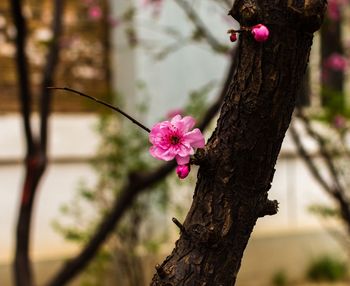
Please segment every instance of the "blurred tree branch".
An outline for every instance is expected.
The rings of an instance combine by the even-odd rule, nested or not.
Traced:
[[[348,232],[350,233],[350,202],[346,193],[346,189],[342,187],[338,179],[339,173],[335,169],[335,165],[334,158],[327,149],[324,144],[324,140],[321,135],[317,133],[316,129],[312,129],[308,118],[303,116],[302,121],[304,125],[304,128],[309,129],[308,133],[315,141],[318,145],[318,150],[320,155],[323,160],[328,171],[327,175],[329,175],[332,179],[333,184],[331,185],[327,182],[324,174],[319,171],[319,167],[315,161],[315,158],[309,154],[306,147],[302,141],[300,134],[296,131],[293,124],[290,129],[293,140],[297,148],[298,153],[304,161],[309,169],[314,178],[320,184],[324,191],[330,195],[337,203],[339,207],[341,215],[348,228]]]
[[[40,180],[45,170],[47,161],[47,139],[48,119],[50,111],[51,91],[47,90],[46,86],[52,83],[58,57],[59,49],[59,37],[61,32],[63,9],[63,5],[64,1],[58,0],[54,1],[54,15],[52,23],[53,39],[48,53],[46,66],[43,71],[43,77],[41,87],[41,99],[40,136],[34,136],[31,126],[32,100],[31,85],[28,61],[25,53],[27,37],[27,25],[26,20],[23,15],[21,0],[14,0],[10,2],[12,14],[17,31],[16,42],[16,58],[18,77],[19,94],[21,106],[21,113],[25,132],[25,136],[27,149],[25,163],[26,168],[18,219],[16,237],[16,249],[14,267],[14,272],[15,282],[17,286],[29,286],[33,285],[33,277],[29,255],[30,235],[32,213],[35,196]]]

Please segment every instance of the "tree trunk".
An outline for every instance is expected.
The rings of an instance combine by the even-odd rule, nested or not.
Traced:
[[[217,127],[207,144],[205,150],[196,155],[200,167],[192,205],[181,229],[181,234],[171,255],[160,265],[156,266],[157,271],[153,278],[151,285],[223,285],[234,285],[240,266],[243,253],[257,219],[265,215],[271,215],[277,213],[277,202],[268,200],[268,193],[274,173],[274,168],[295,104],[295,99],[306,68],[312,42],[313,32],[320,28],[325,8],[325,0],[295,1],[255,0],[236,0],[230,13],[244,28],[260,23],[266,25],[270,31],[270,38],[264,43],[257,43],[249,32],[243,32],[240,37],[238,67],[224,101]]]

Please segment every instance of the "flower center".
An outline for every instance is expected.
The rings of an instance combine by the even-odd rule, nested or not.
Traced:
[[[170,141],[172,145],[175,145],[179,143],[180,142],[180,138],[177,136],[176,135],[172,135],[171,137],[170,135]]]

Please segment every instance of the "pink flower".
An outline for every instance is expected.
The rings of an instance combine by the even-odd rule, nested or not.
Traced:
[[[179,166],[180,165],[184,165],[189,163],[190,159],[190,155],[194,154],[195,148],[203,148],[205,145],[205,141],[201,131],[197,128],[191,131],[195,124],[195,120],[191,116],[181,117],[181,115],[176,115],[169,121],[165,121],[155,124],[152,128],[149,137],[150,142],[154,145],[150,147],[150,154],[154,157],[161,160],[169,161],[175,158]]]
[[[251,32],[254,37],[254,39],[258,42],[263,42],[267,40],[269,36],[269,31],[267,27],[261,24],[256,24],[258,25],[253,26]]]
[[[335,71],[343,71],[346,69],[347,63],[347,59],[342,55],[338,53],[333,53],[326,59],[325,63],[326,67],[327,67]]]
[[[88,12],[89,16],[90,19],[93,20],[99,20],[102,16],[102,11],[100,7],[96,5],[90,7]]]
[[[181,179],[185,179],[188,175],[190,171],[190,165],[188,164],[186,165],[178,165],[176,169],[176,172],[179,178]]]

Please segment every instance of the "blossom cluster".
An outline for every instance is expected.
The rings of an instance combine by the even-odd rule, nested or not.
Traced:
[[[163,121],[155,124],[151,129],[149,136],[149,141],[151,142],[150,153],[156,159],[168,161],[175,159],[178,165],[176,171],[176,172],[180,179],[186,178],[190,170],[190,156],[194,154],[196,148],[204,148],[205,144],[204,136],[198,128],[192,129],[195,125],[195,120],[190,116],[181,117],[181,115],[177,114],[170,120]]]

